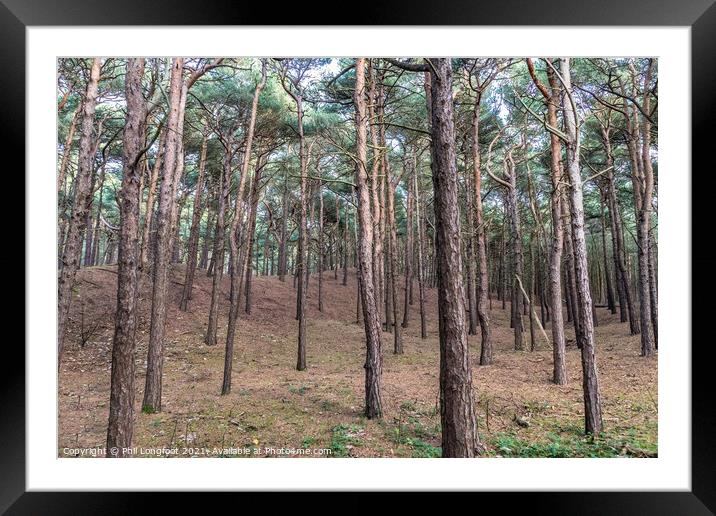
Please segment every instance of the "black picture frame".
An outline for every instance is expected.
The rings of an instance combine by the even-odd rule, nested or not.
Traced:
[[[317,21],[320,6],[305,6],[295,10],[269,3],[249,2],[167,0],[107,2],[87,0],[0,0],[0,139],[6,149],[25,149],[25,30],[27,26],[48,25],[276,25],[292,24],[359,25],[470,25],[691,26],[691,94],[692,132],[692,170],[700,170],[698,188],[692,179],[692,236],[708,234],[711,219],[695,210],[709,206],[708,198],[697,203],[697,196],[706,196],[714,185],[712,152],[716,106],[716,5],[713,0],[602,0],[598,2],[502,0],[488,4],[465,0],[442,2],[389,0],[373,7],[362,2],[359,8],[347,10],[338,20],[338,3],[327,4],[325,11],[337,19]],[[523,505],[533,514],[713,514],[716,510],[714,420],[713,381],[709,354],[713,340],[713,336],[692,347],[692,490],[688,492],[630,492],[510,493],[512,509]],[[9,514],[122,514],[150,508],[145,494],[121,492],[25,492],[25,352],[6,340],[4,372],[0,377],[0,444],[0,510]],[[174,505],[185,504],[190,493],[164,493],[153,499],[166,513]],[[692,302],[692,322],[709,321],[713,295],[705,303]],[[692,256],[692,278],[696,270],[713,270],[714,258]],[[713,278],[699,278],[699,288],[712,292]],[[17,152],[15,170],[24,170],[24,153]],[[489,493],[479,493],[483,506]],[[227,494],[213,502],[226,502]],[[686,342],[668,344],[687,346]]]

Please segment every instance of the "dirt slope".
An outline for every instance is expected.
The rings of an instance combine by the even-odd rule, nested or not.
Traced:
[[[356,280],[352,272],[346,287],[330,272],[324,273],[324,313],[317,312],[317,274],[310,277],[307,371],[295,371],[296,349],[295,293],[291,279],[281,283],[276,277],[254,277],[252,315],[241,312],[237,335],[232,394],[220,397],[228,303],[228,277],[223,277],[218,346],[208,347],[203,344],[211,282],[204,271],[197,271],[194,298],[187,313],[178,310],[185,267],[179,265],[171,274],[162,414],[140,413],[146,367],[151,283],[148,276],[143,276],[140,300],[141,316],[138,336],[135,446],[179,448],[179,452],[203,456],[202,448],[257,448],[251,456],[276,455],[268,448],[330,449],[333,456],[433,456],[439,453],[438,362],[436,291],[428,290],[428,339],[420,340],[417,289],[409,328],[404,330],[405,355],[392,355],[392,335],[384,332],[383,421],[367,421],[362,417],[364,343],[362,326],[356,324]],[[603,309],[598,309],[597,352],[607,434],[599,446],[586,445],[580,436],[583,425],[579,353],[572,341],[568,343],[567,360],[569,384],[561,388],[551,384],[551,349],[538,332],[538,346],[535,352],[513,352],[508,310],[495,301],[491,314],[496,349],[494,366],[473,368],[480,435],[490,455],[509,456],[654,455],[657,441],[657,359],[639,358],[639,336],[628,336],[628,327]],[[65,448],[105,446],[108,410],[111,346],[116,288],[116,267],[85,268],[79,272],[59,384],[59,457],[67,456]],[[469,337],[475,360],[479,357],[479,336]],[[87,343],[80,346],[82,332]]]

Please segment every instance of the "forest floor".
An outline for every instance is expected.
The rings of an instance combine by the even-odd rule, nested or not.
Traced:
[[[324,273],[324,313],[317,311],[318,275],[311,275],[309,291],[307,371],[296,371],[297,323],[295,319],[295,292],[291,278],[282,283],[275,277],[254,277],[252,314],[246,315],[242,306],[236,340],[231,394],[221,397],[229,283],[228,276],[223,277],[218,346],[203,344],[212,281],[198,269],[189,313],[178,310],[185,267],[179,265],[172,272],[169,292],[167,342],[164,366],[162,413],[141,413],[149,329],[151,282],[149,276],[142,277],[136,370],[136,423],[133,441],[138,456],[152,456],[157,448],[179,449],[168,456],[288,456],[377,457],[431,457],[440,455],[440,418],[438,400],[439,364],[436,289],[427,289],[428,339],[421,339],[416,283],[409,328],[403,331],[405,354],[393,355],[392,334],[383,333],[383,420],[366,420],[362,414],[364,398],[364,329],[356,323],[356,278],[352,270],[346,287],[341,284],[342,270],[336,280],[332,271]],[[628,326],[604,309],[598,309],[597,356],[605,429],[604,434],[595,440],[584,439],[580,355],[575,345],[571,325],[567,328],[567,386],[552,385],[552,350],[538,330],[535,351],[514,351],[508,310],[503,310],[499,301],[493,300],[491,315],[494,344],[494,365],[478,367],[480,336],[470,336],[479,435],[490,457],[647,457],[657,455],[657,358],[639,358],[639,336],[629,336]],[[116,267],[104,266],[81,269],[77,277],[65,354],[59,378],[59,457],[69,456],[63,449],[105,447],[108,414],[113,316],[116,299]],[[529,330],[525,331],[525,345],[529,350]]]

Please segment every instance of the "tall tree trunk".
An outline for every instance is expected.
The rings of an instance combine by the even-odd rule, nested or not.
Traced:
[[[431,129],[432,143],[431,147],[435,213],[440,354],[440,390],[443,457],[472,457],[479,453],[479,445],[473,395],[472,378],[465,315],[463,274],[460,247],[458,201],[454,122],[451,59],[431,58]]]
[[[306,342],[307,325],[306,316],[308,281],[310,272],[309,255],[309,240],[308,213],[311,196],[308,181],[308,163],[310,159],[310,146],[307,153],[303,119],[304,115],[303,106],[303,94],[295,83],[296,91],[291,90],[284,82],[284,88],[294,100],[297,110],[297,131],[299,139],[300,185],[299,232],[297,255],[296,272],[298,281],[297,302],[297,312],[296,316],[298,323],[297,370],[301,371],[306,369]]]
[[[340,267],[340,254],[339,250],[340,230],[340,206],[337,194],[334,199],[335,201],[335,224],[333,232],[333,239],[334,245],[332,248],[333,251],[331,255],[332,266],[334,267],[334,280],[338,281],[338,271]]]
[[[528,245],[528,253],[530,268],[530,280],[529,297],[526,298],[525,302],[530,324],[530,350],[532,353],[535,349],[535,320],[534,301],[536,298],[535,294],[536,290],[535,285],[535,264],[533,246],[534,248],[534,239],[531,235]]]
[[[72,295],[72,288],[77,270],[79,266],[82,234],[91,200],[91,183],[93,168],[93,140],[94,118],[100,73],[100,58],[95,58],[92,62],[89,79],[82,105],[82,117],[78,169],[75,181],[75,191],[71,217],[69,221],[61,261],[58,282],[58,371],[63,356],[64,342]]]
[[[571,320],[573,323],[578,347],[581,345],[580,333],[581,331],[581,323],[579,317],[579,301],[576,290],[575,263],[574,247],[569,200],[561,203],[562,215],[562,222],[564,226],[564,237],[566,260],[566,287],[569,291],[569,301],[568,305],[571,313]]]
[[[213,264],[212,288],[208,323],[204,343],[210,346],[217,344],[217,332],[219,308],[220,284],[224,265],[225,243],[225,235],[226,231],[225,224],[226,210],[229,203],[232,171],[231,165],[233,156],[233,131],[231,131],[226,140],[226,148],[217,207],[216,225],[214,234],[212,258]]]
[[[182,255],[181,228],[181,216],[188,197],[188,192],[186,191],[180,194],[174,205],[173,226],[170,243],[171,253],[171,262],[169,263],[176,264],[181,263]],[[181,158],[182,164],[184,155],[183,148],[177,153]],[[183,176],[178,174],[179,182]]]
[[[343,274],[342,285],[345,286],[347,285],[348,273],[348,264],[349,242],[349,236],[348,225],[349,221],[348,214],[348,203],[344,203],[344,225],[343,248]]]
[[[398,244],[395,211],[395,194],[398,181],[391,177],[390,169],[388,165],[386,156],[386,162],[384,168],[387,175],[386,182],[388,190],[387,195],[387,210],[389,230],[389,270],[392,311],[392,315],[394,342],[394,354],[403,354],[403,344],[401,332],[401,325],[398,323],[399,313],[397,279],[397,250]]]
[[[368,59],[368,67],[370,80],[368,110],[372,150],[372,167],[370,177],[370,183],[372,207],[372,223],[374,224],[373,235],[374,240],[372,248],[373,256],[372,262],[374,287],[376,292],[376,300],[379,306],[384,299],[383,272],[383,234],[381,230],[381,220],[383,216],[381,212],[382,204],[380,200],[380,176],[381,153],[379,149],[379,136],[378,126],[375,122],[377,118],[375,106],[379,103],[376,85],[377,81],[377,75],[373,66],[372,60]]]
[[[135,386],[135,352],[137,321],[137,312],[136,308],[139,290],[138,277],[138,247],[140,208],[140,191],[139,186],[141,173],[140,154],[145,134],[146,106],[142,92],[142,79],[145,63],[143,58],[129,58],[127,64],[127,72],[125,82],[127,112],[123,141],[123,174],[119,208],[120,214],[117,303],[112,351],[111,376],[107,450],[117,449],[117,455],[110,453],[106,457],[123,457],[125,449],[131,446],[133,430]]]
[[[391,250],[389,229],[390,217],[387,206],[390,186],[390,177],[389,164],[387,158],[387,146],[384,119],[384,104],[385,100],[384,89],[382,81],[385,72],[381,71],[380,78],[376,81],[379,83],[378,94],[376,101],[376,113],[378,125],[378,140],[380,148],[379,199],[381,216],[379,220],[379,236],[383,245],[380,266],[383,285],[381,289],[384,295],[385,317],[384,331],[393,332],[394,313],[393,304],[395,283],[390,276],[390,264],[391,256],[395,254],[395,249]]]
[[[617,313],[616,305],[608,258],[607,249],[605,213],[604,202],[604,194],[601,197],[601,220],[602,246],[604,266],[604,273],[606,288],[607,307],[613,315]]]
[[[465,179],[466,215],[466,223],[467,235],[465,238],[465,253],[467,293],[468,327],[468,335],[477,335],[478,318],[477,311],[475,268],[476,258],[474,237],[475,233],[474,224],[474,189],[469,176],[468,160],[466,155],[464,161],[466,175]]]
[[[563,385],[567,383],[565,355],[565,341],[562,302],[561,265],[564,235],[562,220],[562,169],[561,162],[562,150],[559,138],[556,134],[550,132],[550,163],[552,191],[551,196],[551,211],[552,237],[550,255],[550,270],[549,274],[551,309],[551,328],[553,348],[553,382],[558,385]],[[527,59],[528,68],[533,80],[545,99],[547,107],[547,123],[554,128],[558,128],[559,83],[554,70],[551,66],[546,67],[550,90],[539,81],[534,71],[531,60]]]
[[[64,145],[57,182],[57,189],[58,193],[63,191],[65,183],[67,171],[71,157],[72,145],[78,119],[79,118],[83,103],[80,103],[74,113],[72,119]]]
[[[282,215],[279,248],[278,266],[279,270],[279,280],[284,282],[287,271],[287,241],[288,203],[288,168],[286,167],[284,171],[284,179],[282,201]]]
[[[97,265],[98,261],[100,240],[100,226],[102,217],[103,197],[103,191],[106,168],[106,162],[103,162],[100,171],[99,184],[98,188],[99,194],[97,206],[97,216],[95,220],[94,235],[90,258],[89,265]],[[141,198],[142,187],[140,178],[139,190],[139,194]],[[142,175],[140,171],[140,176]]]
[[[524,350],[522,313],[524,300],[519,284],[523,280],[524,271],[521,227],[517,197],[516,166],[512,157],[512,150],[507,152],[505,170],[509,183],[506,195],[507,201],[507,209],[509,216],[512,263],[512,273],[515,277],[511,279],[512,291],[511,307],[513,320],[514,334],[514,344],[515,350]]]
[[[318,249],[317,253],[318,259],[318,273],[319,277],[318,286],[318,308],[320,312],[323,312],[323,279],[324,257],[323,226],[323,188],[322,182],[319,178],[318,185],[319,206],[318,227]]]
[[[197,258],[197,251],[201,218],[203,212],[202,197],[204,187],[207,147],[207,135],[204,133],[200,155],[198,176],[196,186],[192,216],[192,220],[188,245],[188,250],[186,271],[180,306],[181,311],[187,311],[188,307],[188,303],[192,298],[193,282],[196,268]]]
[[[506,218],[504,218],[501,230],[500,246],[499,269],[498,275],[499,287],[499,295],[498,299],[500,299],[502,303],[502,309],[506,310],[507,286],[507,275],[506,271],[507,265],[507,260],[506,253],[507,249],[506,242],[506,229],[507,223]],[[512,316],[511,318],[511,324],[512,322]]]
[[[419,311],[421,323],[421,339],[427,338],[426,312],[425,309],[425,274],[423,254],[424,230],[424,224],[420,214],[420,192],[418,182],[417,168],[413,156],[413,177],[415,196],[415,210],[417,226],[417,238],[418,262],[417,271],[419,294]]]
[[[655,242],[653,242],[653,234],[649,240],[650,244],[649,257],[650,297],[651,311],[651,320],[653,327],[654,348],[658,350],[658,303],[657,270],[656,257],[655,255],[657,247]]]
[[[573,246],[575,261],[575,271],[577,302],[579,316],[581,348],[585,417],[585,433],[597,436],[603,428],[598,374],[595,353],[594,330],[592,316],[592,301],[589,281],[586,245],[584,226],[584,211],[582,191],[582,182],[579,165],[580,145],[576,116],[571,97],[571,76],[569,58],[561,59],[561,73],[564,84],[563,106],[566,133],[569,139],[566,145],[566,158],[570,189],[571,218]]]
[[[305,140],[303,130],[303,119],[302,98],[298,97],[297,104],[299,136],[300,142],[299,146],[300,176],[300,208],[298,254],[297,272],[299,281],[297,297],[298,313],[298,331],[297,370],[301,371],[306,369],[306,309],[309,272],[308,255],[308,234],[307,213],[309,200]]]
[[[475,242],[477,258],[477,279],[476,306],[481,332],[481,344],[480,365],[486,366],[492,364],[492,353],[491,330],[489,313],[487,308],[489,287],[487,256],[487,244],[481,190],[482,179],[481,174],[481,161],[479,143],[481,93],[479,93],[475,103],[472,122],[472,133],[473,187]]]
[[[315,220],[315,205],[314,198],[315,182],[312,180],[308,180],[307,187],[308,196],[307,221],[306,250],[306,259],[305,261],[308,278],[307,283],[308,286],[308,280],[310,280],[312,259],[312,248],[311,244],[313,240],[312,236],[313,224]],[[308,172],[305,173],[308,177]],[[308,296],[308,289],[307,291],[306,290]]]
[[[641,159],[642,163],[638,185],[635,181],[635,189],[640,190],[640,195],[635,200],[635,205],[637,209],[637,223],[639,287],[641,334],[641,355],[646,357],[653,356],[655,352],[654,341],[654,329],[652,324],[650,279],[649,266],[649,241],[651,210],[654,180],[651,157],[651,123],[648,117],[643,116],[639,127],[641,134]],[[651,109],[650,85],[655,61],[650,58],[642,87],[643,93],[642,108],[646,113],[650,113]]]
[[[632,335],[639,334],[639,328],[629,286],[627,270],[624,259],[624,247],[623,230],[618,200],[616,194],[613,168],[609,168],[605,176],[607,208],[609,212],[612,237],[612,251],[615,268],[616,281],[620,307],[620,322],[630,321],[630,331]],[[607,159],[606,163],[607,167],[612,167],[614,162],[612,151],[609,124],[601,129],[602,141]]]
[[[374,273],[372,248],[374,241],[374,222],[371,218],[370,195],[368,184],[366,130],[367,121],[365,95],[365,58],[357,58],[355,65],[355,88],[353,96],[356,121],[356,159],[355,177],[357,201],[358,227],[359,234],[358,241],[358,279],[366,339],[365,382],[365,416],[370,419],[382,417],[381,384],[382,365],[381,350],[381,332],[374,280]]]
[[[82,265],[85,267],[91,266],[91,262],[93,243],[93,231],[92,202],[90,200],[90,206],[87,212],[85,222],[84,252],[84,256],[82,260]],[[93,199],[94,189],[94,185],[96,173],[94,173],[90,191],[90,198]],[[97,217],[99,219],[99,212]]]
[[[410,316],[410,306],[412,303],[410,296],[413,280],[413,263],[414,259],[413,255],[414,247],[414,226],[413,213],[414,197],[412,175],[412,171],[408,176],[406,181],[407,185],[406,212],[406,230],[405,253],[405,281],[404,304],[404,310],[402,324],[402,328],[408,328]]]
[[[156,192],[159,179],[159,172],[162,166],[163,157],[166,150],[166,145],[167,129],[163,128],[160,135],[157,153],[154,166],[152,171],[146,203],[145,214],[141,246],[140,263],[140,269],[146,270],[149,260],[149,251],[152,244],[150,233],[152,226],[153,217]]]
[[[182,83],[183,58],[173,58],[171,71],[168,122],[162,181],[159,196],[159,206],[157,216],[157,234],[153,268],[154,283],[152,293],[152,303],[146,379],[142,411],[151,412],[161,411],[162,377],[166,324],[166,299],[168,284],[170,249],[169,245],[172,227],[172,205],[174,201],[174,184],[177,154],[181,131],[180,122]]]
[[[255,173],[252,183],[250,211],[247,230],[247,245],[246,243],[247,255],[250,257],[253,248],[255,240],[257,215],[260,193],[260,188],[261,174],[266,162],[266,156],[261,156],[257,162]],[[251,286],[252,268],[250,258],[246,259],[245,288],[245,313],[251,314],[252,299],[251,294],[252,291]],[[268,230],[266,234],[268,236]]]
[[[180,238],[180,217],[184,202],[186,198],[184,194],[177,198],[179,187],[183,179],[184,173],[184,147],[183,136],[185,112],[188,90],[188,85],[184,82],[181,89],[179,111],[179,119],[177,140],[176,159],[174,173],[171,212],[171,223],[169,237],[170,263],[178,263],[179,250],[178,246]]]
[[[213,198],[212,188],[209,186],[207,189],[207,221],[204,230],[204,235],[202,241],[202,245],[201,258],[198,267],[201,269],[206,269],[208,272],[209,264],[209,252],[211,236],[211,229],[214,225],[214,218],[215,214],[209,201]],[[206,275],[210,277],[210,274]]]

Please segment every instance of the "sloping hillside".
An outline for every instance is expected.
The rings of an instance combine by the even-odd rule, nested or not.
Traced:
[[[364,378],[364,327],[356,323],[356,279],[352,270],[346,287],[330,272],[324,273],[324,314],[317,311],[317,275],[310,276],[307,371],[296,371],[297,324],[295,320],[295,291],[290,277],[285,283],[274,277],[253,277],[253,307],[250,316],[242,308],[235,346],[232,394],[220,396],[228,302],[228,277],[224,277],[218,346],[208,347],[203,343],[212,280],[198,270],[189,313],[178,310],[184,271],[181,265],[172,270],[163,390],[163,413],[145,414],[140,412],[146,366],[151,284],[149,276],[142,277],[136,375],[136,425],[133,442],[149,456],[154,448],[179,448],[179,454],[207,455],[203,448],[258,448],[257,456],[274,455],[279,447],[314,450],[321,456],[353,456],[418,457],[439,455],[440,435],[436,290],[428,289],[428,339],[420,339],[417,294],[405,336],[405,355],[392,355],[392,335],[383,333],[383,421],[367,421],[362,417]],[[628,335],[628,327],[603,309],[598,309],[597,354],[607,432],[595,445],[584,441],[579,352],[570,339],[567,349],[569,384],[561,388],[550,383],[552,350],[539,333],[536,351],[514,352],[508,314],[496,301],[491,312],[495,344],[495,364],[488,367],[473,366],[480,436],[492,456],[566,456],[613,455],[652,456],[657,450],[657,359],[639,358],[639,339]],[[107,426],[113,316],[116,292],[116,268],[103,266],[81,269],[74,291],[70,329],[59,381],[59,457],[68,456],[64,449],[104,446]],[[469,337],[475,360],[479,355],[479,336]]]

